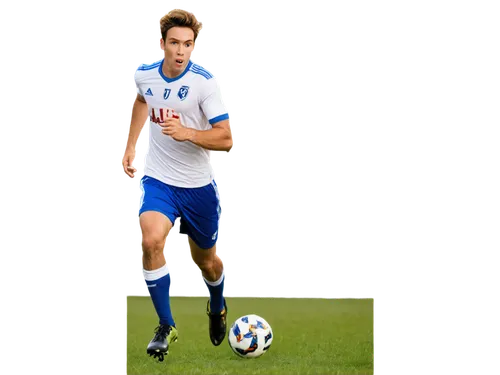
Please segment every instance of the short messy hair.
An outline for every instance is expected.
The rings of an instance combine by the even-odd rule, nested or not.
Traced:
[[[189,27],[194,33],[194,38],[193,42],[196,44],[200,38],[200,36],[204,29],[202,21],[196,16],[193,12],[183,8],[176,8],[170,10],[162,16],[160,18],[158,21],[158,31],[164,42],[167,35],[167,31],[176,26],[181,27]]]

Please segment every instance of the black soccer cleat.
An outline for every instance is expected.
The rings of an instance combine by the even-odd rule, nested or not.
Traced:
[[[161,363],[164,359],[164,356],[168,354],[168,350],[171,343],[177,341],[178,333],[177,329],[173,326],[160,324],[155,330],[155,335],[148,345],[147,349],[147,353],[154,358],[159,360]]]
[[[221,312],[217,313],[210,313],[210,299],[207,303],[207,314],[209,317],[209,333],[211,341],[214,346],[220,345],[223,341],[225,337],[227,324],[226,322],[227,314],[227,306],[224,298],[224,308]]]

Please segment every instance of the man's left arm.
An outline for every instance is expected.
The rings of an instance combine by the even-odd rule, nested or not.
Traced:
[[[229,119],[223,120],[216,123],[212,124],[212,129],[206,130],[200,130],[184,127],[181,123],[179,118],[168,118],[163,122],[158,124],[163,127],[162,132],[167,135],[171,136],[174,140],[182,142],[187,141],[209,150],[220,151],[227,151],[229,152],[233,144],[231,132],[229,123]]]
[[[212,124],[212,129],[203,131],[194,129],[187,129],[190,134],[187,140],[199,146],[209,150],[221,151],[225,151],[229,152],[233,145],[232,136],[229,123],[229,119]]]
[[[232,147],[233,143],[229,121],[229,116],[223,103],[221,94],[216,79],[210,75],[211,79],[203,80],[204,84],[200,87],[199,104],[201,109],[212,127],[212,129],[201,131],[194,129],[190,129],[189,141],[197,145],[206,149],[212,150],[229,151]]]

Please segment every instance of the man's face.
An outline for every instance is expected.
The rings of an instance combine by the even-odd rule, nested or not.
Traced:
[[[165,61],[170,72],[174,77],[182,73],[188,64],[191,54],[194,48],[194,31],[187,27],[173,27],[167,31],[166,40],[161,39],[161,47],[165,53]]]

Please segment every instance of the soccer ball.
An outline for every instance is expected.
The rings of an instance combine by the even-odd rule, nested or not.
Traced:
[[[252,358],[258,357],[264,354],[270,347],[273,339],[273,335],[271,327],[262,317],[256,315],[250,314],[241,317],[234,322],[229,331],[228,336],[228,342],[232,350],[241,357]]]

